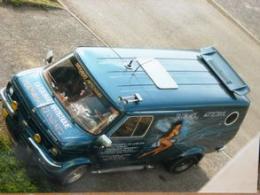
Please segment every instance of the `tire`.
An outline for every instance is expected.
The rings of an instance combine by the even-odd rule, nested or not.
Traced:
[[[83,165],[75,167],[74,167],[70,169],[67,171],[66,172],[66,173],[62,175],[62,178],[59,178],[59,183],[63,184],[61,185],[66,185],[71,184],[77,181],[86,173],[87,169],[87,165]]]
[[[166,168],[169,172],[174,173],[176,174],[181,173],[189,169],[194,165],[198,163],[199,159],[197,156],[186,156],[188,157],[183,157],[173,161],[166,162]]]

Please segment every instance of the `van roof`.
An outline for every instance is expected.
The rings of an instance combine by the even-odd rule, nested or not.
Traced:
[[[240,105],[248,105],[247,97],[236,95],[227,90],[223,84],[207,65],[199,57],[201,52],[197,50],[169,50],[147,49],[133,49],[89,47],[80,47],[75,50],[87,69],[96,81],[105,92],[113,103],[121,110],[127,112],[138,112],[162,110],[183,109],[188,109],[200,106],[202,107],[215,106]],[[155,59],[167,72],[177,85],[177,87],[173,88],[162,89],[158,87],[153,79],[138,62],[138,58],[145,59]],[[142,101],[126,104],[121,101],[119,97],[133,96],[135,94],[140,94]],[[159,78],[164,79],[164,75],[158,75]]]

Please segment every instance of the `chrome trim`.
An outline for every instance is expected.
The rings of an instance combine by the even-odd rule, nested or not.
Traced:
[[[148,169],[152,169],[155,167],[152,165],[133,165],[131,166],[115,167],[114,168],[104,169],[100,169],[91,171],[91,173],[96,174],[110,173],[115,172],[123,172],[128,171],[141,170]]]
[[[39,154],[47,164],[53,167],[60,168],[63,166],[59,164],[58,163],[53,161],[49,159],[46,155],[35,142],[30,136],[28,139],[32,146],[37,150]]]
[[[48,102],[43,104],[41,104],[33,108],[32,111],[34,114],[36,112],[36,108],[37,109],[49,106],[50,105],[54,104],[53,100],[52,102]]]
[[[131,103],[135,103],[133,102],[137,103],[143,101],[143,100],[140,94],[138,93],[136,93],[132,96],[119,96],[120,101],[124,102],[126,104]]]
[[[3,104],[7,110],[7,112],[10,113],[8,114],[12,116],[16,113],[15,112],[12,108],[7,99],[5,94],[6,88],[5,87],[1,89],[0,92],[0,98],[3,102]]]
[[[239,112],[237,111],[233,111],[235,112],[231,112],[225,119],[224,122],[225,126],[229,126],[235,123],[235,121],[236,123],[239,117]],[[227,119],[232,115],[235,114],[236,114],[236,118],[232,121],[229,123],[227,123]]]

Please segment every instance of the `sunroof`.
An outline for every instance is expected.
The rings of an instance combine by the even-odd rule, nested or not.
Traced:
[[[175,89],[179,87],[171,76],[167,71],[163,65],[157,60],[156,59],[152,59],[138,58],[137,61],[140,66],[141,66],[151,79],[158,88],[163,89]]]

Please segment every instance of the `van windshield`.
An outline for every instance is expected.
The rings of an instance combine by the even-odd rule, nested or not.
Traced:
[[[44,75],[47,81],[53,90],[54,94],[71,116],[79,125],[87,131],[91,133],[96,135],[102,132],[102,130],[116,118],[119,114],[119,113],[104,96],[101,92],[92,81],[88,74],[82,67],[74,56],[72,54],[55,64],[49,67],[44,71]]]

